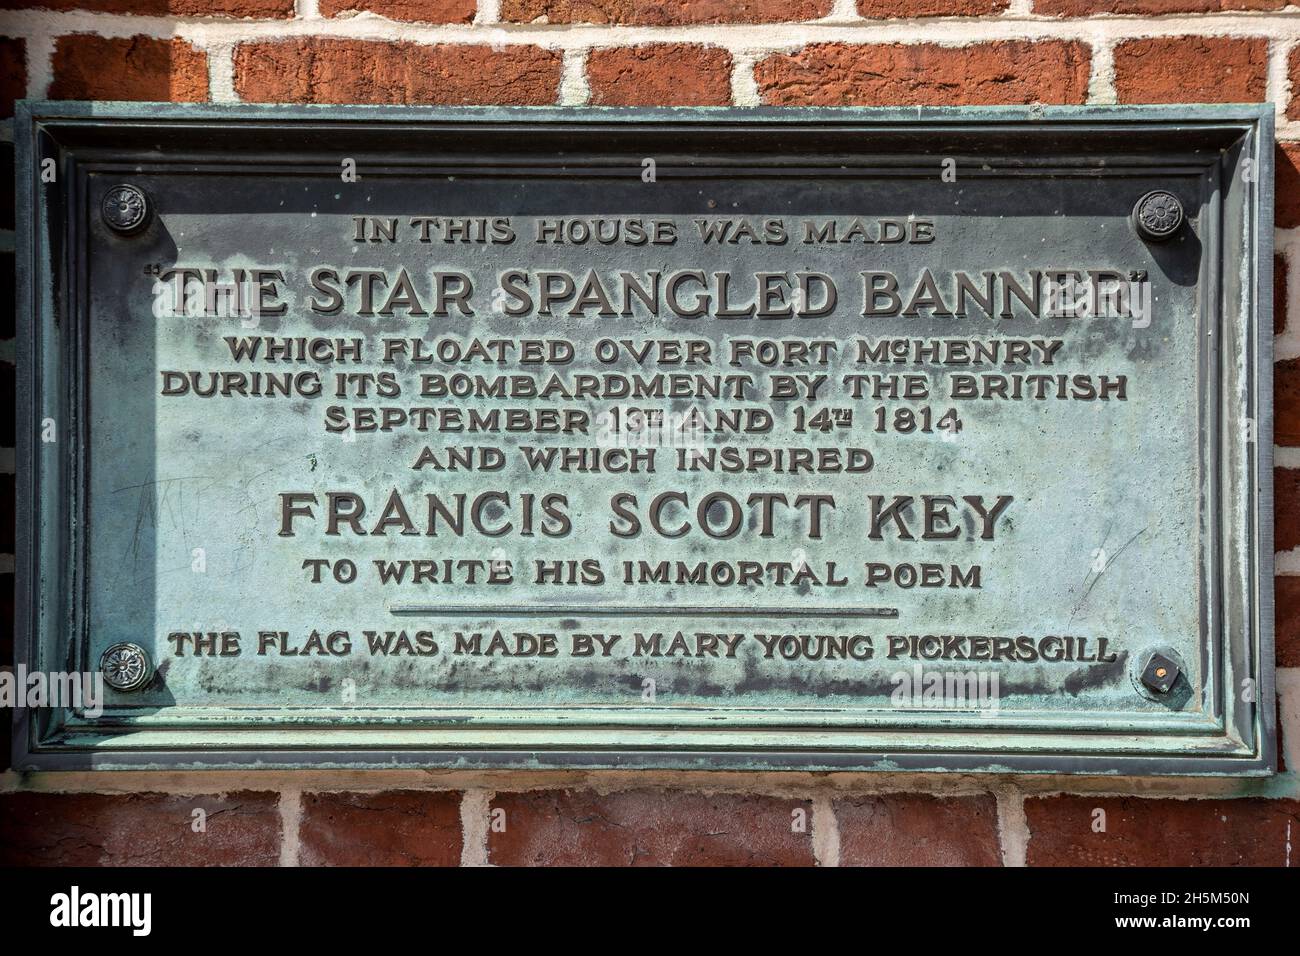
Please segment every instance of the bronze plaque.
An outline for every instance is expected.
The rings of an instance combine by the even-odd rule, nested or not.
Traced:
[[[1269,108],[652,111],[326,109],[48,104],[19,113],[22,292],[20,663],[34,671],[82,671],[103,677],[97,699],[23,718],[18,766],[313,765],[633,766],[1265,773],[1274,765],[1271,659],[1271,115]]]

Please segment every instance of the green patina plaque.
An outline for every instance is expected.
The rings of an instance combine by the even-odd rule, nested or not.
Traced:
[[[981,770],[1257,774],[1273,769],[1271,554],[1271,114],[1269,108],[577,111],[28,104],[18,114],[20,233],[19,665],[28,672],[94,674],[90,699],[19,715],[17,767],[388,765]]]

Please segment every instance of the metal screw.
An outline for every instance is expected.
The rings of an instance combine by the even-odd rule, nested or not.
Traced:
[[[139,231],[148,221],[150,214],[149,202],[143,190],[130,184],[120,184],[112,187],[106,192],[101,205],[102,218],[109,228],[118,233],[125,235]]]
[[[1159,653],[1153,653],[1144,666],[1140,678],[1143,685],[1156,693],[1165,694],[1169,692],[1178,679],[1181,671],[1178,665],[1170,659]]]
[[[1133,217],[1137,232],[1145,239],[1152,242],[1165,241],[1174,235],[1181,227],[1185,218],[1182,205],[1176,196],[1165,190],[1153,190],[1140,198],[1134,206]]]
[[[154,671],[150,656],[142,646],[131,642],[120,642],[112,645],[103,652],[100,659],[100,667],[105,683],[118,692],[129,692],[142,688],[152,679]]]

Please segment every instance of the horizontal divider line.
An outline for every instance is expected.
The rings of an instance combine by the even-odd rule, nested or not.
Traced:
[[[612,606],[588,604],[563,605],[539,604],[498,607],[470,605],[398,605],[389,609],[393,615],[418,615],[512,617],[568,615],[585,615],[611,617],[640,616],[668,617],[689,615],[751,617],[795,617],[802,616],[844,619],[861,618],[898,618],[898,608],[879,607],[859,608],[809,608],[758,606],[754,607],[647,605],[643,606]]]

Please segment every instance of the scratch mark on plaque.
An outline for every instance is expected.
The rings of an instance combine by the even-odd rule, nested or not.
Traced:
[[[128,549],[134,571],[138,566],[143,536],[147,528],[156,530],[159,526],[160,514],[164,509],[173,529],[177,527],[177,515],[180,515],[181,535],[185,534],[184,514],[183,481],[208,480],[209,476],[194,475],[156,479],[115,489],[114,494],[138,489],[139,495],[131,543]]]
[[[114,494],[126,491],[140,489],[146,489],[172,482],[206,479],[210,476],[202,475],[194,475],[190,476],[180,476],[160,478],[140,483],[124,486],[112,490]]]
[[[1107,559],[1101,571],[1096,573],[1088,587],[1072,611],[1071,616],[1068,623],[1072,623],[1080,609],[1098,582],[1102,579],[1102,575],[1112,566],[1119,557],[1136,539],[1149,530],[1149,525],[1140,530],[1128,539],[1115,553]]]
[[[1101,540],[1098,545],[1098,549],[1104,553],[1105,546],[1113,527],[1113,519],[1106,527],[1105,531]],[[1086,585],[1090,577],[1095,573],[1090,566],[1083,579],[1080,585]]]

